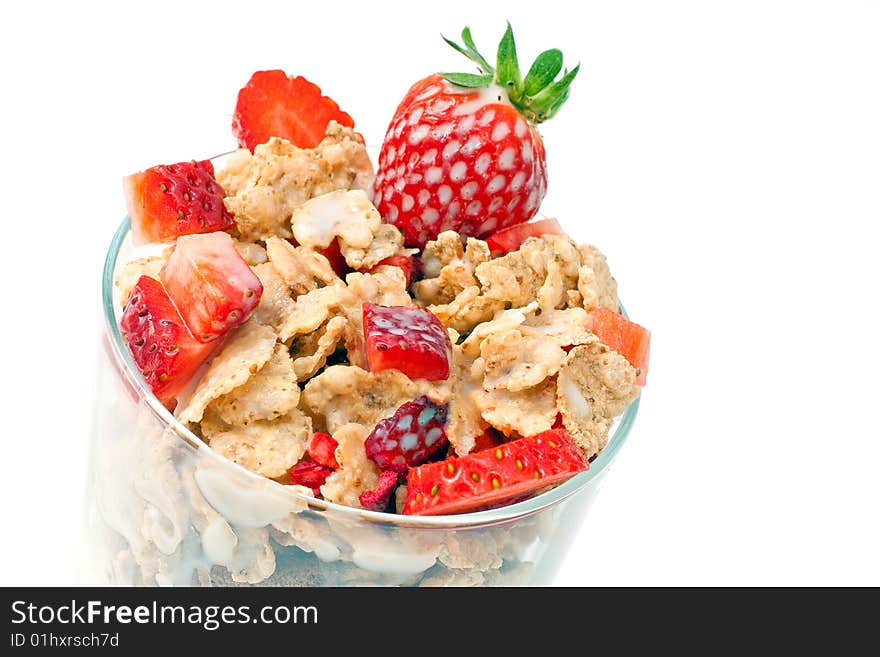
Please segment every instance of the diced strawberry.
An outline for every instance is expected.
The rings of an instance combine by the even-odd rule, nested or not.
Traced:
[[[363,304],[363,315],[366,358],[371,371],[397,369],[413,379],[444,380],[449,377],[449,356],[451,352],[451,343],[445,328],[436,316],[427,309],[414,306],[395,306],[391,307],[375,305],[368,302]]]
[[[538,221],[514,225],[501,230],[486,238],[486,242],[491,252],[509,253],[518,250],[524,241],[530,237],[539,237],[546,234],[563,235],[564,231],[556,219],[545,219]]]
[[[468,512],[514,499],[520,499],[523,495],[559,482],[588,469],[589,465],[582,453],[565,430],[551,430],[531,437],[521,438],[490,449],[423,465],[409,470],[407,478],[407,494],[403,513],[413,515],[433,515]]]
[[[131,292],[122,314],[120,326],[123,337],[139,370],[150,388],[163,404],[168,404],[186,385],[194,373],[210,354],[217,344],[203,344],[193,338],[174,304],[160,282],[142,275]]]
[[[340,109],[333,100],[323,95],[319,87],[300,76],[288,77],[282,70],[256,71],[239,93],[233,119],[232,129],[241,146],[253,150],[256,145],[264,143],[271,137],[284,138],[300,148],[315,148],[324,137],[328,123],[333,120],[344,126],[353,127],[354,123],[351,117]]]
[[[262,283],[235,249],[234,242],[227,233],[217,232],[209,234],[180,237],[172,254],[160,273],[160,277],[169,295],[179,310],[192,334],[201,342],[209,342],[224,334],[230,329],[243,323],[259,303],[262,293]]]
[[[315,462],[322,466],[335,470],[340,467],[335,456],[335,451],[338,446],[338,442],[328,434],[320,432],[315,432],[308,443],[307,452],[310,458]]]
[[[406,280],[406,285],[409,286],[415,273],[417,262],[413,256],[401,255],[395,255],[384,259],[368,271],[373,272],[377,267],[385,265],[398,267],[403,270]]]
[[[374,490],[364,492],[359,496],[359,500],[364,509],[383,512],[387,510],[393,492],[397,485],[399,476],[397,472],[391,471],[382,471],[379,476],[379,482]]]
[[[422,464],[446,448],[448,443],[444,428],[447,420],[447,409],[432,402],[424,395],[399,407],[394,415],[379,422],[366,439],[364,445],[367,456],[383,470],[392,470],[399,473],[405,472],[407,468]]]
[[[476,452],[496,447],[500,445],[504,442],[502,434],[492,427],[488,427],[484,432],[476,437],[474,445],[471,451]]]
[[[290,469],[289,476],[291,485],[301,485],[311,489],[316,497],[321,497],[320,487],[324,484],[327,478],[332,474],[333,470],[311,461],[301,461]]]
[[[173,241],[177,236],[227,230],[235,225],[233,218],[223,203],[224,191],[214,178],[214,170],[210,161],[194,161],[167,165],[159,165],[124,178],[123,185],[133,238],[136,243]]]
[[[341,252],[338,239],[334,238],[326,248],[320,248],[314,249],[319,253],[325,257],[334,271],[339,277],[344,279],[347,273],[351,271],[344,257]]]
[[[598,337],[599,341],[624,356],[627,360],[638,372],[636,382],[641,386],[645,386],[648,369],[650,346],[650,334],[648,330],[606,307],[599,307],[588,314],[588,329]]]

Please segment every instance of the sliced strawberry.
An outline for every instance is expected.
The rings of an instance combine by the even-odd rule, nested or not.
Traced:
[[[545,219],[538,221],[514,225],[501,230],[486,238],[487,244],[491,252],[509,253],[518,250],[524,241],[530,237],[539,237],[546,234],[563,235],[564,231],[556,219]]]
[[[312,460],[322,466],[335,470],[340,467],[335,456],[335,451],[338,446],[338,442],[328,434],[320,432],[316,432],[312,436],[308,444],[307,453]]]
[[[359,501],[364,508],[369,510],[382,512],[386,511],[399,478],[398,473],[393,471],[382,471],[379,476],[379,482],[374,490],[364,492],[359,497]]]
[[[302,461],[291,468],[289,475],[291,485],[301,485],[311,489],[316,497],[321,497],[320,487],[324,484],[327,478],[332,474],[333,470],[310,461]]]
[[[214,170],[210,161],[194,161],[168,165],[159,165],[124,178],[123,185],[133,238],[137,243],[173,241],[177,236],[227,230],[235,224],[233,218],[223,204],[224,192],[214,178]]]
[[[407,479],[407,494],[403,513],[413,515],[434,515],[467,512],[512,500],[559,482],[588,469],[589,465],[582,453],[565,430],[551,430],[531,437],[521,438],[490,449],[419,466],[410,470]]]
[[[422,464],[446,448],[448,443],[444,428],[447,420],[447,409],[432,402],[424,395],[399,407],[394,415],[378,422],[365,441],[364,445],[367,456],[383,470],[392,470],[399,473],[405,472],[407,468]]]
[[[641,386],[645,386],[648,369],[650,346],[650,332],[643,327],[630,321],[621,315],[605,307],[599,307],[588,314],[588,329],[598,337],[599,341],[624,356],[627,360],[638,372],[636,382]]]
[[[202,344],[191,335],[177,309],[160,282],[147,276],[141,276],[133,289],[123,310],[120,326],[123,337],[139,370],[150,388],[163,404],[168,404],[184,387],[198,368],[210,354],[216,344]]]
[[[394,266],[398,267],[403,271],[406,278],[406,285],[409,286],[412,281],[416,269],[417,263],[413,256],[403,255],[395,255],[384,259],[369,271],[372,272],[379,266]]]
[[[444,380],[449,377],[449,358],[451,351],[451,343],[443,324],[429,310],[415,306],[399,306],[389,307],[376,305],[366,302],[363,306],[363,315],[366,357],[370,371],[378,371],[388,369],[397,369],[413,379]]]
[[[243,323],[259,303],[262,293],[262,283],[238,253],[230,236],[225,233],[216,233],[180,237],[171,256],[160,272],[160,277],[169,295],[176,305],[193,335],[202,342],[209,342],[224,334],[230,329]]]
[[[271,137],[284,138],[300,148],[315,148],[324,137],[328,123],[333,119],[343,126],[354,127],[353,119],[338,107],[335,101],[323,95],[319,87],[300,76],[288,77],[282,70],[256,71],[239,93],[233,119],[232,129],[241,146],[253,150],[255,146],[266,142]]]

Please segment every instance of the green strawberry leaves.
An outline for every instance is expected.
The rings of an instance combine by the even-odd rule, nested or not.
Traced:
[[[512,28],[509,23],[499,44],[495,69],[491,66],[476,48],[469,28],[465,27],[461,34],[463,46],[443,36],[444,41],[477,65],[482,74],[458,73],[446,73],[442,76],[452,84],[465,88],[481,88],[494,83],[504,88],[511,103],[531,122],[536,124],[553,117],[569,97],[571,84],[579,71],[580,65],[571,70],[563,69],[563,54],[557,49],[546,50],[537,57],[524,78],[520,70]],[[556,80],[561,72],[562,77]]]

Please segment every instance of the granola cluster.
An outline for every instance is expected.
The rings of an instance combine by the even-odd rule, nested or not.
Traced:
[[[491,429],[508,437],[531,436],[563,425],[590,459],[605,447],[612,422],[638,395],[637,372],[624,357],[599,342],[589,328],[588,312],[602,306],[618,311],[616,283],[602,254],[593,246],[575,244],[562,234],[531,237],[513,252],[494,256],[486,242],[447,230],[420,251],[405,248],[400,230],[382,220],[366,193],[374,173],[360,136],[332,122],[322,143],[314,149],[300,149],[280,139],[234,153],[216,178],[226,193],[225,204],[235,219],[235,247],[264,287],[259,304],[249,319],[226,338],[177,404],[176,415],[217,452],[252,472],[289,485],[291,469],[306,457],[312,434],[325,431],[335,439],[338,466],[318,488],[324,499],[358,508],[360,495],[375,488],[381,471],[365,454],[364,443],[376,424],[419,395],[447,408],[446,432],[452,453],[462,456],[472,451],[479,436]],[[449,334],[449,377],[440,380],[412,379],[397,369],[371,371],[364,345],[364,304],[427,307]],[[127,263],[116,278],[123,302],[141,274],[156,275],[168,257],[168,251]],[[416,258],[422,268],[418,280],[410,282],[404,269],[388,262],[397,257]],[[331,248],[337,248],[345,271],[332,261]]]

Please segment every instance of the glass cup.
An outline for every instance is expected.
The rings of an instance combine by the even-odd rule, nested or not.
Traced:
[[[407,516],[356,509],[304,496],[292,488],[253,474],[214,452],[176,419],[147,389],[119,333],[113,278],[117,263],[127,261],[131,247],[127,217],[113,237],[104,265],[102,296],[105,326],[98,373],[97,404],[91,450],[83,572],[85,584],[156,585],[228,585],[251,584],[289,586],[405,585],[409,586],[520,585],[550,585],[576,533],[584,530],[584,519],[613,458],[624,443],[637,414],[638,398],[615,423],[608,444],[587,470],[556,487],[525,501],[487,511],[447,516]]]

